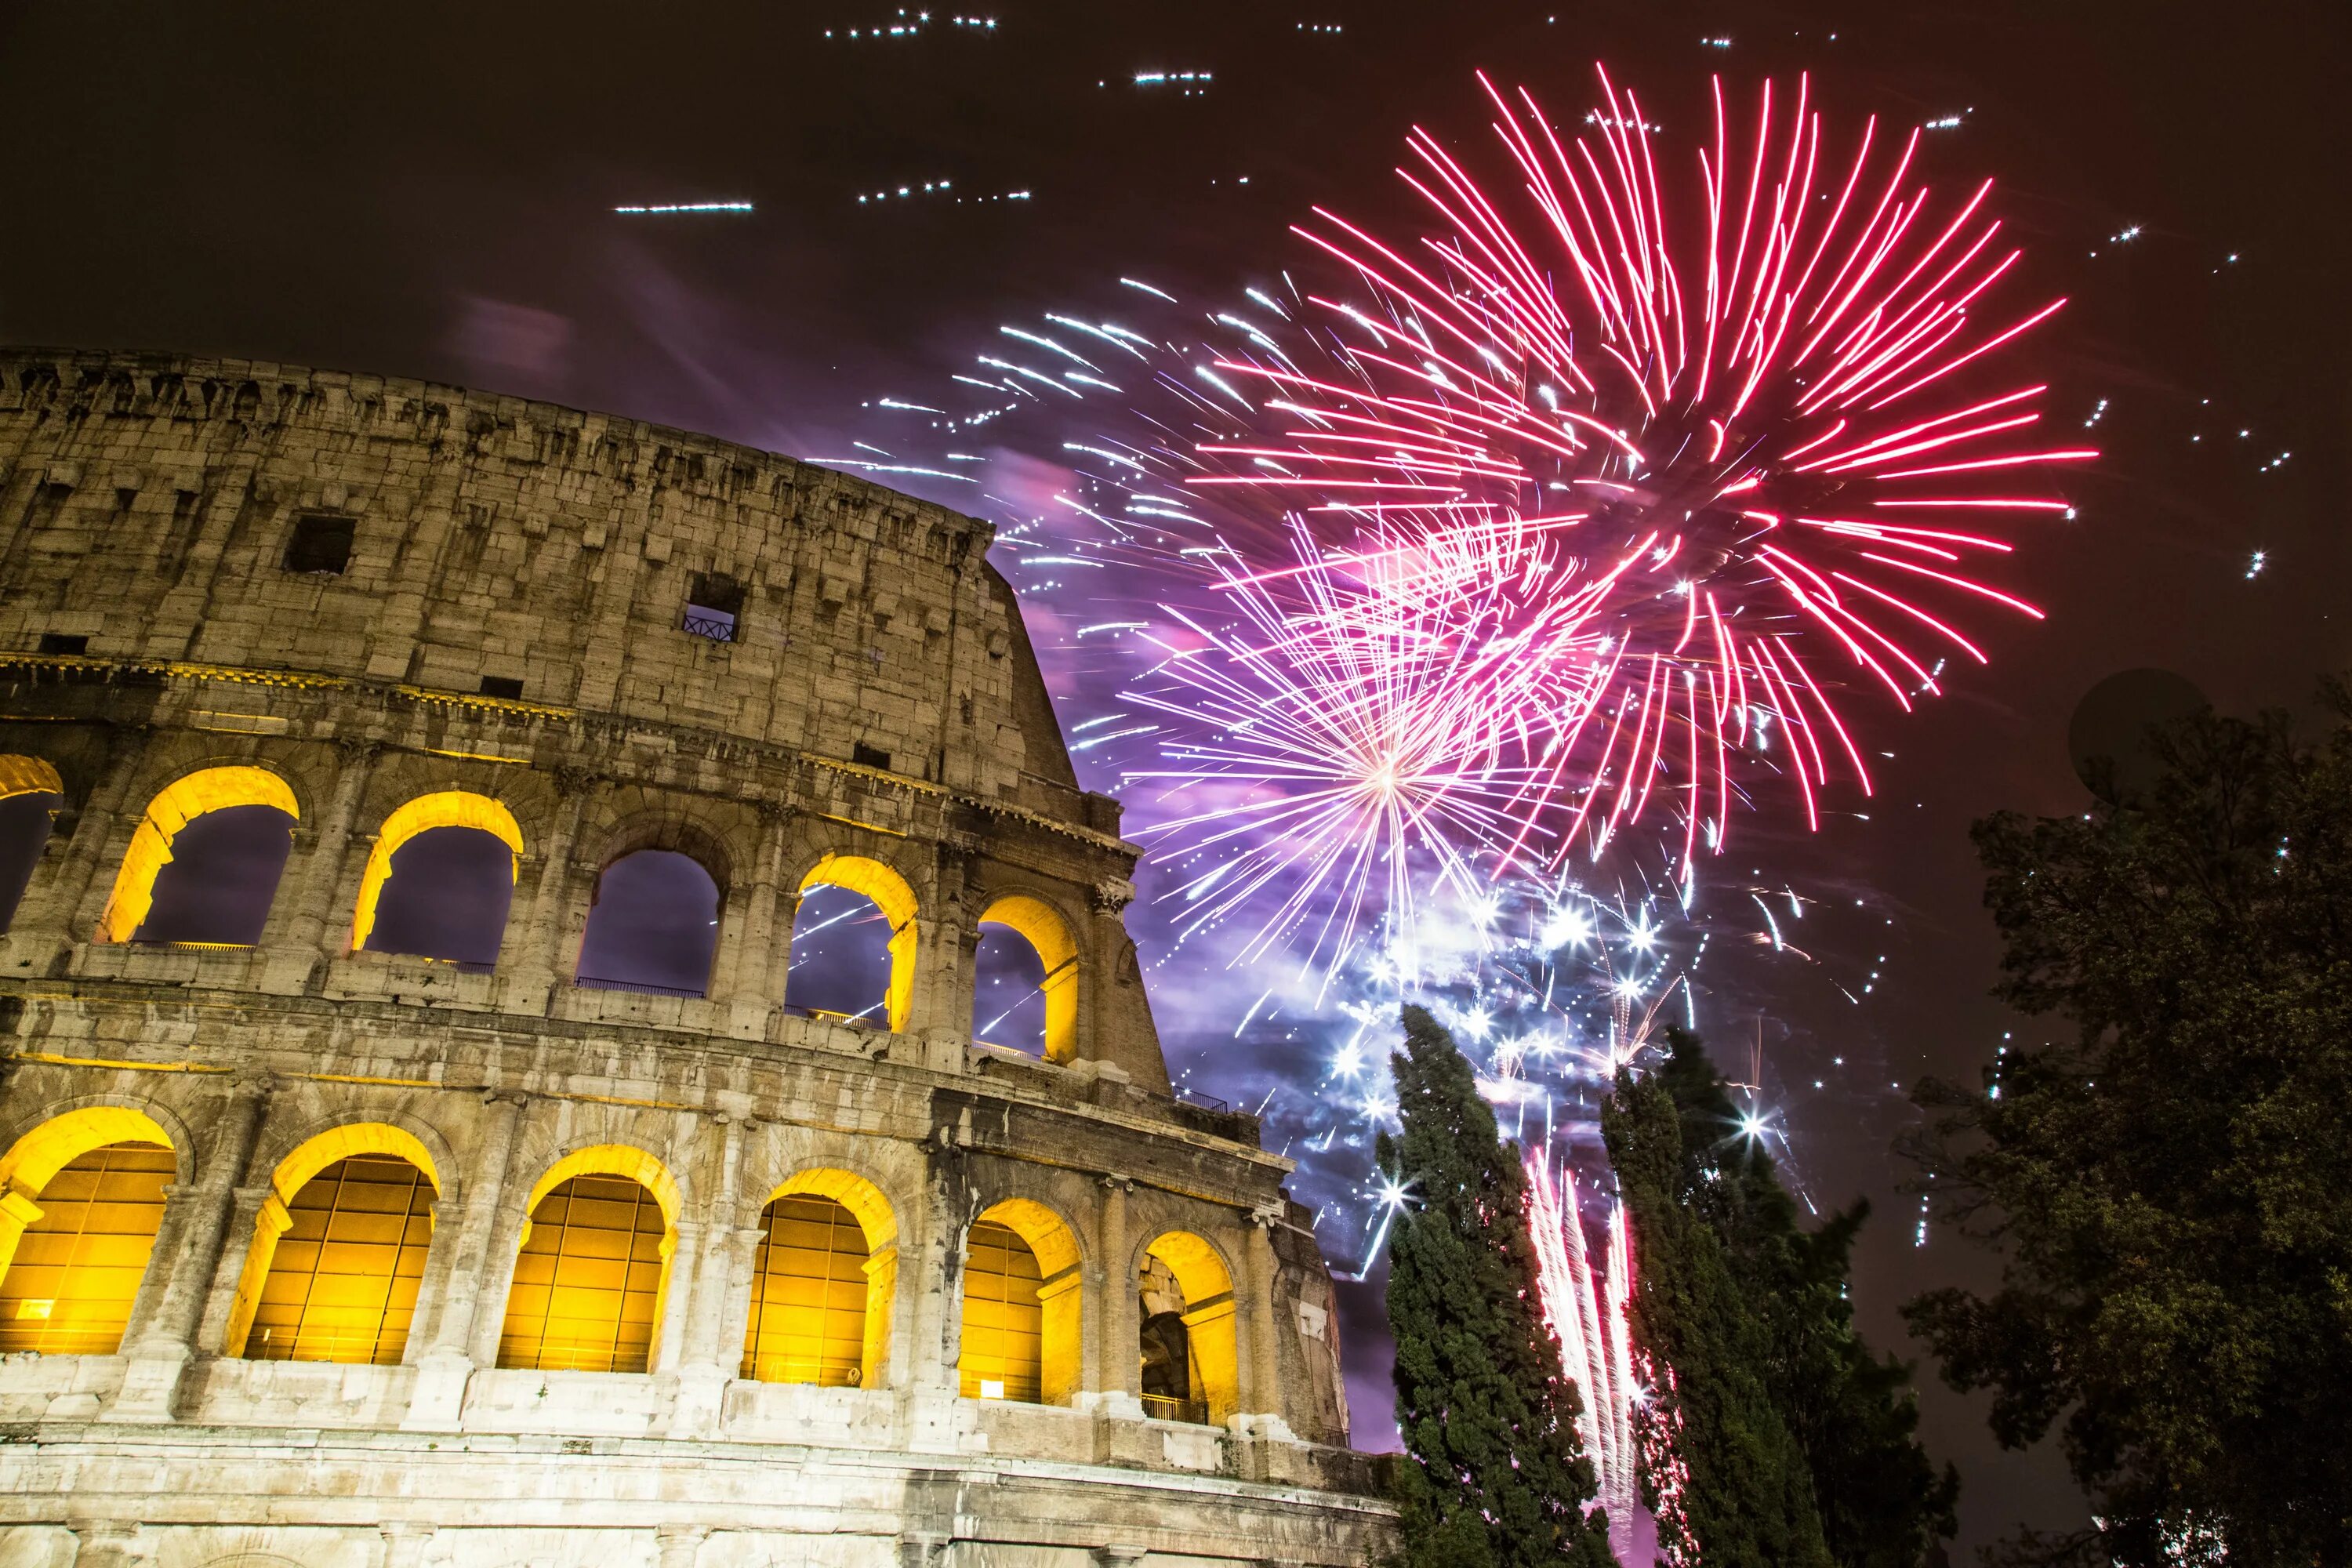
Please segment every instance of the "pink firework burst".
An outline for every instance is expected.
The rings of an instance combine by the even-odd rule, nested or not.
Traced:
[[[1717,83],[1712,142],[1696,150],[1687,184],[1661,174],[1656,130],[1602,72],[1601,107],[1566,141],[1526,89],[1509,97],[1482,76],[1517,190],[1498,198],[1426,132],[1412,132],[1404,178],[1437,219],[1436,231],[1401,247],[1323,210],[1295,231],[1344,268],[1354,287],[1300,294],[1326,365],[1254,331],[1202,377],[1238,403],[1260,395],[1247,434],[1196,443],[1183,483],[1244,514],[1255,500],[1304,524],[1294,565],[1225,568],[1223,581],[1269,631],[1242,662],[1285,672],[1268,700],[1360,715],[1381,706],[1356,680],[1373,651],[1410,644],[1415,678],[1386,690],[1429,705],[1438,798],[1454,809],[1391,818],[1391,840],[1438,819],[1475,819],[1499,866],[1599,853],[1616,833],[1666,808],[1685,882],[1701,847],[1722,847],[1738,758],[1772,753],[1817,825],[1822,790],[1842,773],[1868,794],[1870,773],[1844,709],[1850,690],[1868,686],[1907,710],[1953,652],[1986,660],[1960,624],[1971,609],[2041,612],[1986,576],[2012,546],[1990,529],[2070,510],[2043,476],[2096,453],[2038,441],[2043,384],[1994,380],[2005,353],[2064,302],[2010,307],[2000,295],[2019,258],[1985,209],[1991,182],[1950,203],[1914,176],[1916,132],[1895,147],[1871,120],[1838,152],[1802,80],[1780,104],[1767,82],[1744,140]],[[1396,784],[1395,757],[1378,746],[1327,754],[1382,790]]]

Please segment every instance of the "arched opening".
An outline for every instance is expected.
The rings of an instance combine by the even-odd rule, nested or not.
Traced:
[[[164,1207],[165,1189],[176,1177],[176,1159],[163,1128],[143,1112],[115,1107],[89,1107],[54,1119],[19,1140],[0,1161],[0,1353],[112,1354],[118,1351],[152,1250]]]
[[[659,1331],[678,1204],[676,1182],[652,1155],[626,1146],[602,1145],[572,1154],[541,1177],[531,1194],[502,1326],[498,1364],[500,1368],[635,1373],[648,1372]]]
[[[41,759],[15,754],[0,754],[0,934],[7,931],[48,840],[56,816],[63,805],[62,783],[54,767]]]
[[[883,1383],[897,1279],[896,1220],[874,1184],[845,1171],[821,1170],[802,1173],[782,1184],[763,1211],[741,1376],[760,1381],[877,1387]]]
[[[959,1377],[963,1397],[1066,1405],[1079,1383],[1080,1277],[1076,1242],[1068,1226],[1050,1210],[1029,1199],[1011,1199],[993,1205],[975,1218],[967,1237]]]
[[[693,857],[672,850],[643,849],[622,856],[604,867],[599,875],[575,972],[575,984],[584,987],[688,996],[707,994],[717,944],[720,893],[713,876]]]
[[[175,781],[154,796],[128,847],[97,934],[102,942],[155,942],[251,946],[260,937],[299,816],[297,799],[283,779],[262,768],[239,765],[204,769]]]
[[[1238,1366],[1234,1304],[1230,1273],[1221,1257],[1201,1237],[1171,1231],[1147,1247],[1139,1268],[1139,1394],[1147,1415],[1159,1418],[1222,1425],[1238,1409]]]
[[[881,862],[860,857],[828,855],[803,880],[793,924],[786,1004],[804,1015],[859,1020],[897,1032],[905,1028],[912,995],[917,937],[915,895],[901,876]]]
[[[362,1123],[338,1127],[308,1141],[278,1164],[257,1223],[224,1345],[226,1353],[255,1359],[397,1364],[403,1357],[427,1255],[438,1184],[431,1157],[416,1136],[390,1124]]]
[[[362,876],[353,931],[353,948],[409,954],[487,968],[496,963],[524,847],[520,829],[508,808],[493,799],[459,790],[418,796],[390,814],[378,835]]]
[[[1066,921],[1050,904],[1029,895],[1011,895],[995,900],[982,914],[974,969],[974,1038],[985,1043],[1003,1046],[1058,1063],[1075,1056],[1077,1005],[1077,948]]]

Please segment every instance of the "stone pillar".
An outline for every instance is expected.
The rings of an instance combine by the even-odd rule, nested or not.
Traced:
[[[269,1199],[275,1195],[274,1184],[266,1181],[234,1188],[226,1237],[206,1293],[194,1342],[205,1351],[224,1355],[247,1353],[247,1346],[229,1343],[238,1294],[254,1250],[251,1245]],[[282,1204],[276,1213],[281,1235],[287,1217]]]
[[[789,930],[780,930],[777,917],[789,815],[781,804],[763,801],[756,804],[762,827],[738,920],[731,930],[722,927],[724,973],[714,979],[713,995],[729,1006],[731,1030],[738,1037],[764,1038],[768,1019],[782,1001],[782,973],[776,963],[779,952],[789,964]]]
[[[1292,1440],[1293,1435],[1286,1424],[1279,1369],[1276,1310],[1277,1262],[1271,1241],[1272,1227],[1279,1221],[1279,1207],[1270,1206],[1251,1214],[1244,1258],[1248,1304],[1240,1326],[1248,1337],[1244,1352],[1249,1382],[1244,1395],[1244,1408],[1257,1417],[1261,1436]]]
[[[1128,1194],[1134,1185],[1130,1178],[1109,1174],[1100,1178],[1107,1194],[1101,1209],[1099,1249],[1103,1279],[1097,1336],[1099,1405],[1108,1415],[1139,1419],[1143,1415],[1139,1395],[1140,1362],[1139,1285],[1129,1263],[1134,1243],[1128,1226]]]
[[[378,1526],[384,1545],[378,1562],[382,1568],[418,1568],[430,1543],[436,1533],[436,1527],[428,1523],[389,1522]]]
[[[520,1011],[543,1011],[549,993],[570,977],[564,951],[569,926],[566,893],[571,882],[573,844],[589,795],[601,781],[582,769],[563,768],[555,772],[560,803],[543,844],[535,847],[536,875],[527,899],[519,886],[501,944],[499,967],[509,973],[508,1005]]]
[[[143,746],[125,740],[74,816],[71,833],[59,852],[46,852],[24,894],[9,933],[10,945],[40,946],[59,950],[73,942],[90,940],[109,887],[101,892],[86,925],[80,919],[81,907],[90,902],[90,889],[111,849],[119,866],[118,838],[127,847],[129,832],[117,832],[118,820],[126,812],[143,812],[144,803],[129,800],[143,755]]]
[[[664,1525],[656,1530],[656,1568],[693,1568],[698,1557],[702,1544],[711,1532],[711,1527],[700,1525]]]
[[[338,741],[339,769],[328,801],[319,809],[316,820],[298,831],[298,845],[307,838],[307,845],[293,859],[274,901],[261,946],[272,951],[266,963],[263,989],[282,994],[299,994],[327,951],[329,931],[338,919],[349,919],[352,912],[335,908],[352,831],[380,743],[363,740]]]
[[[138,1521],[71,1521],[67,1527],[75,1536],[78,1543],[71,1568],[142,1568],[152,1562],[161,1542],[154,1537],[145,1537]]]
[[[967,1237],[975,1200],[956,1127],[936,1128],[929,1152],[929,1170],[918,1230],[901,1242],[901,1289],[912,1289],[908,1352],[900,1383],[900,1406],[907,1431],[904,1446],[916,1451],[951,1452],[960,1447],[961,1435],[974,1421],[958,1399],[962,1287]]]
[[[972,983],[979,937],[977,928],[966,925],[954,911],[942,910],[935,919],[917,919],[916,971],[905,1033],[929,1039],[971,1040],[974,1027]]]
[[[100,1421],[156,1422],[171,1420],[184,1374],[194,1353],[194,1338],[212,1291],[226,1241],[236,1189],[251,1159],[273,1087],[266,1075],[236,1078],[215,1102],[205,1158],[194,1183],[175,1191],[167,1205],[152,1256],[163,1260],[166,1272],[160,1291],[142,1290],[134,1303],[123,1342],[127,1363],[123,1383]]]
[[[437,1223],[433,1251],[451,1253],[437,1292],[421,1289],[406,1359],[414,1359],[420,1370],[407,1415],[400,1425],[407,1430],[452,1430],[458,1425],[467,1384],[476,1365],[477,1330],[486,1274],[505,1278],[506,1270],[491,1268],[521,1108],[520,1094],[494,1090],[488,1095],[475,1167],[467,1182],[462,1215],[446,1237]],[[495,1362],[498,1321],[489,1327],[488,1362]],[[427,1286],[436,1277],[428,1263]]]
[[[728,1117],[714,1118],[719,1135],[715,1177],[705,1190],[713,1193],[707,1222],[679,1222],[678,1270],[692,1270],[683,1286],[684,1308],[677,1338],[678,1389],[669,1435],[680,1437],[715,1436],[721,1415],[725,1386],[730,1375],[722,1343],[722,1328],[730,1296],[736,1288],[737,1192],[742,1140],[742,1122]]]

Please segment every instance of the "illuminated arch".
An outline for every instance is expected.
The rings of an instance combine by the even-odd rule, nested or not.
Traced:
[[[511,871],[518,880],[524,843],[519,826],[507,807],[496,800],[468,791],[435,792],[411,800],[389,814],[380,829],[362,874],[352,940],[352,951],[363,949],[374,927],[382,891],[391,877],[393,858],[400,847],[423,832],[440,827],[461,826],[485,831],[507,845],[513,858]]]
[[[291,788],[278,774],[256,766],[236,765],[204,769],[180,778],[161,791],[152,801],[127,849],[110,897],[99,922],[98,941],[127,943],[144,921],[152,904],[155,879],[173,858],[172,843],[192,820],[211,812],[243,805],[269,805],[299,822],[300,810]]]
[[[1075,1232],[1058,1215],[1034,1200],[1016,1198],[998,1203],[976,1216],[967,1240],[959,1391],[966,1397],[995,1397],[1066,1405],[1080,1382],[1080,1257]]]
[[[1037,954],[1045,973],[1041,987],[1045,1005],[1044,1041],[1045,1059],[1057,1063],[1069,1061],[1076,1053],[1078,1003],[1078,947],[1067,921],[1053,905],[1028,894],[1011,894],[995,900],[981,915],[981,923],[1003,925],[1023,938]]]
[[[674,1177],[653,1154],[628,1145],[606,1144],[586,1147],[564,1157],[541,1176],[530,1194],[504,1317],[498,1362],[499,1367],[642,1373],[651,1370],[676,1244],[681,1194]]]
[[[898,1222],[887,1199],[871,1181],[838,1168],[801,1171],[776,1187],[761,1213],[762,1239],[754,1270],[752,1310],[747,1330],[742,1375],[756,1380],[881,1385],[886,1370],[898,1277]],[[844,1220],[855,1227],[853,1236],[842,1235]]]
[[[0,1159],[0,1350],[38,1350],[52,1344],[89,1353],[111,1353],[118,1345],[151,1256],[167,1185],[178,1173],[174,1146],[163,1127],[146,1112],[123,1107],[90,1106],[66,1112],[25,1133]],[[70,1169],[86,1189],[67,1199],[52,1192],[54,1183]],[[30,1236],[38,1245],[39,1257],[23,1245]]]
[[[63,783],[53,765],[42,759],[18,754],[0,754],[0,800],[25,795],[63,795]]]
[[[383,1207],[344,1209],[339,1202],[318,1215],[319,1205],[297,1204],[320,1175],[350,1161],[395,1162],[417,1173],[427,1194],[436,1197],[442,1185],[432,1153],[414,1133],[389,1123],[363,1122],[334,1127],[305,1142],[278,1163],[257,1218],[222,1348],[230,1357],[253,1355],[252,1330],[272,1302],[270,1287],[281,1242],[303,1213],[321,1234],[299,1238],[307,1249],[299,1271],[281,1271],[280,1290],[299,1286],[303,1294],[292,1297],[291,1347],[269,1347],[268,1358],[385,1363],[399,1361],[423,1264],[424,1233],[429,1236],[430,1218],[416,1213],[418,1197],[404,1192],[397,1214]],[[401,1183],[381,1165],[345,1168],[346,1179],[366,1179],[387,1198]],[[366,1353],[354,1354],[350,1325],[373,1313]],[[371,1233],[397,1228],[397,1237]],[[330,1258],[307,1256],[332,1249]]]
[[[1239,1408],[1236,1312],[1231,1271],[1217,1249],[1196,1234],[1170,1230],[1146,1246],[1140,1258],[1159,1260],[1172,1276],[1182,1297],[1181,1319],[1189,1351],[1190,1398],[1204,1405],[1209,1423],[1221,1426]]]
[[[917,938],[915,894],[904,878],[887,865],[869,858],[828,853],[802,880],[797,893],[803,897],[814,888],[825,885],[840,887],[869,899],[881,912],[892,931],[889,941],[890,972],[886,1010],[889,1030],[898,1033],[906,1028],[914,986]]]

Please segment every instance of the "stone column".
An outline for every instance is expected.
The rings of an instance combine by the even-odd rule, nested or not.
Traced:
[[[267,960],[262,989],[281,994],[299,994],[327,951],[328,933],[338,918],[348,919],[351,912],[334,908],[355,821],[381,743],[362,739],[336,742],[340,766],[329,798],[301,835],[308,846],[289,865],[290,875],[281,882],[261,944],[273,952]]]
[[[713,1193],[706,1222],[681,1222],[677,1268],[693,1270],[684,1288],[684,1308],[676,1369],[680,1382],[669,1435],[681,1437],[716,1435],[730,1371],[723,1355],[721,1328],[730,1296],[735,1288],[737,1192],[743,1129],[739,1120],[719,1116],[716,1179],[705,1189]]]
[[[142,1290],[134,1303],[123,1342],[127,1362],[124,1381],[100,1421],[156,1422],[172,1420],[181,1382],[194,1353],[194,1337],[212,1290],[226,1241],[236,1189],[250,1162],[273,1088],[266,1074],[237,1077],[215,1101],[205,1163],[198,1167],[196,1180],[170,1198],[152,1256],[164,1261],[166,1272],[160,1291]]]
[[[226,1355],[247,1353],[244,1343],[230,1345],[229,1338],[238,1294],[253,1252],[252,1243],[269,1199],[275,1195],[274,1184],[266,1180],[233,1189],[226,1235],[205,1296],[194,1342],[205,1352]],[[280,1235],[287,1218],[282,1204],[277,1215]]]
[[[437,1224],[433,1250],[452,1254],[436,1295],[421,1290],[406,1359],[414,1359],[420,1369],[408,1414],[400,1425],[406,1430],[452,1430],[457,1426],[467,1383],[476,1365],[475,1352],[486,1274],[505,1272],[491,1269],[521,1109],[520,1094],[495,1089],[487,1095],[481,1134],[460,1217],[446,1237]],[[495,1362],[497,1324],[490,1328],[488,1361]]]
[[[712,994],[730,1008],[731,1032],[739,1037],[764,1038],[768,1018],[783,999],[775,959],[780,948],[789,963],[789,931],[779,931],[777,914],[789,814],[780,803],[756,802],[762,827],[738,921],[731,931],[722,926],[724,973],[716,978]]]
[[[117,832],[118,820],[125,811],[143,811],[144,803],[129,800],[145,748],[134,741],[125,740],[74,816],[70,834],[58,852],[45,852],[25,893],[10,929],[10,944],[38,945],[60,950],[72,942],[90,940],[105,894],[90,910],[87,926],[79,919],[81,907],[89,901],[90,888],[119,837],[127,846],[129,834]]]
[[[72,1521],[66,1526],[77,1538],[77,1548],[71,1568],[141,1568],[153,1561],[160,1543],[156,1538],[143,1537],[139,1521]]]
[[[1279,1369],[1276,1310],[1277,1262],[1271,1241],[1272,1227],[1279,1221],[1279,1208],[1272,1205],[1251,1214],[1244,1258],[1249,1305],[1240,1326],[1249,1336],[1244,1352],[1249,1382],[1244,1396],[1244,1407],[1258,1418],[1260,1436],[1294,1439],[1286,1424]]]
[[[509,973],[508,1005],[516,1011],[543,1011],[551,990],[569,978],[563,949],[568,932],[567,891],[571,882],[572,848],[588,795],[601,781],[583,769],[562,768],[555,771],[560,803],[543,844],[535,847],[536,875],[527,899],[518,887],[516,908],[511,908],[500,950],[500,967]]]
[[[389,1522],[378,1526],[383,1543],[379,1562],[382,1568],[418,1568],[430,1543],[436,1534],[436,1527],[429,1523]]]
[[[1130,1178],[1108,1174],[1100,1179],[1107,1193],[1101,1212],[1099,1249],[1103,1279],[1097,1337],[1099,1405],[1108,1415],[1134,1419],[1143,1415],[1139,1395],[1140,1364],[1138,1282],[1129,1265],[1133,1243],[1128,1226],[1128,1194],[1134,1184]]]
[[[703,1543],[711,1532],[711,1527],[700,1525],[664,1525],[656,1530],[656,1568],[694,1568]]]
[[[929,1148],[929,1173],[916,1235],[901,1240],[901,1289],[912,1289],[908,1352],[900,1383],[900,1406],[907,1431],[904,1446],[916,1451],[951,1452],[960,1447],[961,1435],[974,1421],[958,1399],[962,1285],[967,1237],[975,1197],[956,1127],[938,1127]]]

